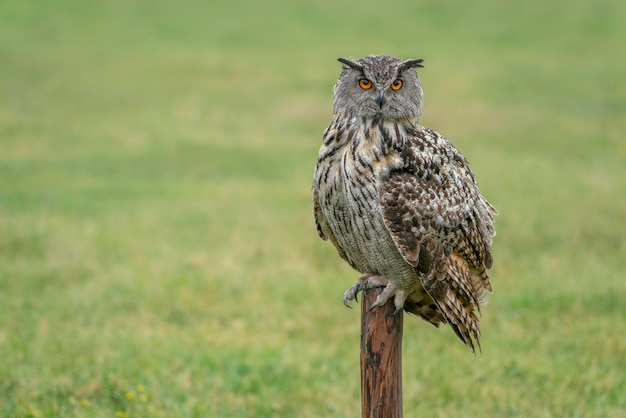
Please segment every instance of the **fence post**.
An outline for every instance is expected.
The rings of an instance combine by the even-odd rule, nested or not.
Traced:
[[[361,353],[360,357],[361,373],[361,394],[362,418],[402,418],[402,354],[403,310],[394,315],[395,308],[393,299],[371,311],[367,310],[381,292],[383,288],[376,288],[365,291],[361,303]]]

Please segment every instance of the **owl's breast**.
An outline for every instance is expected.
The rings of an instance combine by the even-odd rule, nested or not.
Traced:
[[[388,276],[397,276],[401,270],[410,270],[409,266],[401,257],[384,223],[379,201],[379,187],[381,178],[386,176],[399,157],[394,154],[386,155],[380,149],[370,143],[355,141],[334,152],[332,157],[319,161],[315,180],[321,209],[336,240],[336,244],[349,263],[360,272]]]

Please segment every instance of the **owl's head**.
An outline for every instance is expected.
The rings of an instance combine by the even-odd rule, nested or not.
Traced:
[[[414,67],[422,67],[422,59],[401,60],[390,56],[371,55],[354,61],[343,58],[337,60],[344,64],[343,70],[334,88],[334,112],[342,111],[352,116],[360,116],[377,119],[414,119],[416,123],[421,114],[423,99],[423,91]]]

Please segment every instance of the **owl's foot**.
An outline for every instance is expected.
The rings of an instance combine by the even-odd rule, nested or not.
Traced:
[[[395,308],[394,315],[403,309],[406,300],[408,296],[408,292],[404,290],[397,287],[392,282],[388,282],[381,294],[379,294],[374,302],[369,308],[370,311],[375,308],[383,305],[392,297],[394,298],[394,302]]]
[[[361,291],[365,292],[369,289],[372,289],[378,287],[388,287],[388,279],[382,276],[378,276],[370,274],[365,274],[359,278],[353,286],[345,291],[343,301],[345,306],[351,308],[348,303],[349,301],[354,300],[358,302],[357,294]]]

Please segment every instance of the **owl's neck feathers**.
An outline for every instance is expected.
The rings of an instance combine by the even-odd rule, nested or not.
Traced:
[[[417,118],[395,119],[376,119],[357,116],[350,116],[346,113],[338,111],[334,114],[332,122],[324,133],[321,158],[331,157],[338,158],[344,153],[361,154],[377,159],[387,155],[400,153],[407,148],[410,134],[417,126]]]

